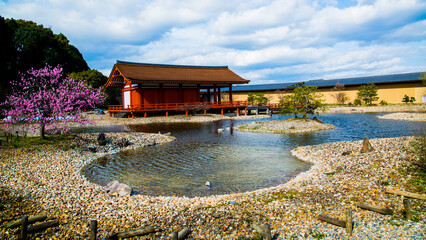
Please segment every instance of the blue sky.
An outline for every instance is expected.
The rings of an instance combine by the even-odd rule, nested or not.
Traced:
[[[340,1],[330,0],[279,0],[275,1],[255,0],[71,0],[18,0],[0,1],[0,15],[7,18],[30,20],[51,28],[54,33],[63,33],[82,53],[90,68],[99,70],[107,76],[116,60],[168,64],[211,65],[227,65],[235,72],[255,84],[306,81],[312,79],[327,79],[426,71],[426,1],[406,0],[344,0]]]

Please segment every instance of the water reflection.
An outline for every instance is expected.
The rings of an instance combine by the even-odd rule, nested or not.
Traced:
[[[84,175],[90,180],[103,185],[114,179],[130,185],[141,193],[153,195],[178,195],[195,196],[247,191],[283,183],[296,174],[309,168],[308,164],[299,161],[289,155],[289,150],[297,146],[320,144],[327,142],[351,140],[361,140],[366,136],[373,138],[392,137],[410,135],[415,135],[419,123],[378,119],[376,114],[338,114],[336,115],[321,115],[320,119],[327,123],[335,125],[337,129],[310,133],[280,135],[276,134],[249,133],[237,131],[234,128],[249,121],[224,121],[208,123],[169,123],[136,125],[98,129],[94,129],[90,131],[120,131],[127,130],[139,132],[170,132],[177,137],[177,141],[164,145],[128,151],[104,157],[83,168]],[[287,118],[284,116],[274,115],[272,120]],[[207,181],[212,183],[211,189],[203,185]],[[219,134],[218,129],[225,129]],[[272,119],[262,119],[266,121]]]

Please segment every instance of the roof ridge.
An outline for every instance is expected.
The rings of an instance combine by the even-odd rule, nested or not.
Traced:
[[[343,80],[362,79],[367,79],[381,77],[399,76],[410,75],[423,74],[426,72],[412,72],[408,73],[400,73],[396,74],[380,75],[371,76],[357,77],[344,78],[324,79],[315,79],[304,81],[287,82],[275,83],[252,84],[248,85],[250,86],[267,86],[276,85],[289,84],[293,84],[297,83],[304,82],[305,84],[315,82],[321,82],[336,81]],[[247,86],[240,86],[243,87],[249,87]]]
[[[352,79],[369,78],[384,77],[397,76],[413,74],[422,74],[426,72],[410,72],[408,73],[402,73],[390,74],[382,75],[364,76],[355,77],[343,78],[325,79],[318,79],[321,80],[326,80],[324,81],[331,80],[333,81],[338,80]],[[316,81],[314,80],[307,80],[310,81]]]
[[[130,62],[117,60],[117,62],[116,64],[137,65],[146,66],[169,67],[173,67],[192,68],[220,68],[220,69],[224,68],[229,69],[228,66],[205,66],[187,65],[183,65],[165,64],[145,63],[131,62]]]

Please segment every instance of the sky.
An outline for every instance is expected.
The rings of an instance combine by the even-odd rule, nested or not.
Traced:
[[[250,84],[259,84],[308,81],[314,79],[332,79],[426,71],[426,0],[315,0],[279,0],[273,1],[255,0],[41,0],[0,0],[0,15],[6,18],[30,20],[49,28],[55,33],[62,33],[79,49],[90,68],[98,70],[108,76],[116,60],[147,63],[219,66],[227,66],[241,77],[251,80]]]

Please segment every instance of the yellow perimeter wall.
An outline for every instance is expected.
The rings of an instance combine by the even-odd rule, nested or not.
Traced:
[[[389,103],[402,103],[402,100],[405,94],[410,97],[415,97],[416,99],[415,103],[422,103],[422,96],[426,96],[426,87],[420,83],[389,84],[383,85],[378,85],[378,94],[379,100],[373,103],[378,103],[383,100]],[[319,92],[323,94],[323,99],[325,99],[325,103],[332,104],[337,102],[335,97],[332,95],[336,93],[331,87],[329,88],[320,88]],[[280,94],[276,91],[251,91],[254,93],[263,93],[265,97],[269,98],[271,103],[278,103]],[[349,97],[349,102],[353,102],[357,97],[358,87],[345,87],[345,90],[342,91]],[[246,101],[249,91],[240,92],[234,91],[233,94],[233,101]],[[222,101],[228,101],[229,97],[227,92],[222,94]],[[282,91],[281,90],[281,94],[289,94]]]

